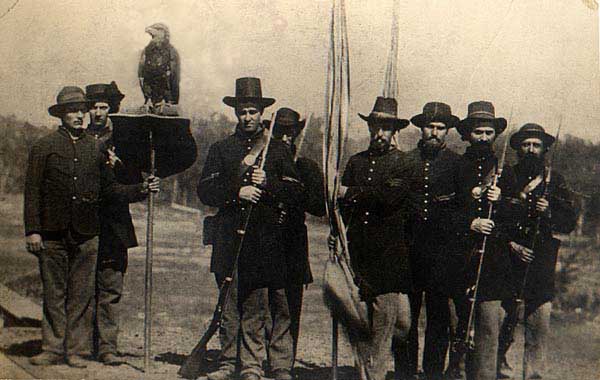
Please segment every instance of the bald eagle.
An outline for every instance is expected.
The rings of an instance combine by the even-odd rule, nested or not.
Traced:
[[[142,52],[139,63],[138,70],[138,75],[140,84],[145,100],[145,104],[151,101],[151,107],[166,103],[171,104],[178,104],[179,100],[180,62],[178,51],[169,43],[170,34],[168,28],[165,24],[157,23],[146,28],[145,31],[151,35],[152,39]]]

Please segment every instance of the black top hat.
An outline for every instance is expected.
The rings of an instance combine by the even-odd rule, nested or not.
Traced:
[[[92,103],[89,99],[87,99],[84,92],[80,87],[74,86],[64,86],[58,94],[56,100],[57,104],[51,106],[48,110],[49,114],[54,117],[61,118],[64,112],[66,107],[76,105],[83,105],[89,108]]]
[[[121,93],[116,84],[113,80],[110,84],[93,84],[86,86],[86,96],[89,100],[94,101],[100,101],[112,104],[118,103],[126,96]]]
[[[236,81],[235,97],[227,96],[223,98],[223,102],[227,105],[233,107],[240,103],[256,103],[262,107],[265,108],[271,105],[275,102],[275,99],[262,97],[261,83],[259,78],[247,77],[239,78]]]
[[[455,127],[460,121],[460,119],[452,114],[450,105],[440,102],[429,102],[424,105],[422,113],[411,118],[411,122],[417,127],[422,128],[432,122],[443,122],[448,129]]]
[[[465,136],[470,133],[476,121],[490,121],[493,125],[497,135],[501,134],[507,127],[507,121],[503,118],[495,118],[495,110],[493,104],[487,101],[477,101],[469,104],[467,117],[461,121],[457,127],[457,130],[461,136]]]
[[[369,123],[374,122],[381,122],[392,123],[398,130],[406,127],[410,124],[409,120],[397,118],[397,101],[393,98],[376,97],[377,98],[372,111],[368,116],[358,113],[361,118]]]
[[[306,119],[300,120],[300,114],[292,109],[283,107],[276,112],[275,121],[275,125],[273,133],[279,135],[287,134],[294,137],[300,134],[306,123]],[[267,127],[270,125],[270,121],[265,119],[264,123]]]
[[[523,141],[528,138],[538,138],[542,140],[545,148],[549,148],[555,141],[555,137],[552,136],[545,132],[544,128],[538,124],[532,123],[528,123],[523,125],[519,130],[510,137],[510,145],[512,149],[518,150],[520,146]]]

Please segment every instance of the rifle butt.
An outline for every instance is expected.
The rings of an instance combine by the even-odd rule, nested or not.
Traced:
[[[210,338],[206,340],[202,340],[197,344],[181,366],[177,373],[183,378],[193,380],[199,377],[200,373],[201,375],[203,365],[207,350],[207,343]]]
[[[194,380],[201,374],[207,351],[207,346],[210,340],[218,330],[218,320],[214,319],[208,329],[181,366],[178,373],[182,378]]]

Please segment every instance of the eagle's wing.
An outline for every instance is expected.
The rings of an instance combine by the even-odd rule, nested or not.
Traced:
[[[140,54],[140,58],[138,66],[138,75],[140,87],[144,95],[145,99],[147,99],[151,97],[150,90],[148,86],[144,87],[144,68],[146,59],[145,50],[144,48]]]
[[[170,74],[169,81],[171,93],[172,103],[174,104],[178,104],[179,98],[179,93],[180,71],[180,58],[178,52],[171,44],[170,49]]]

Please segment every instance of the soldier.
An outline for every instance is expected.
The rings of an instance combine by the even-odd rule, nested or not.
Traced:
[[[455,223],[459,240],[466,255],[467,266],[466,270],[467,286],[474,286],[480,257],[479,250],[486,235],[487,239],[479,284],[474,317],[475,327],[474,350],[468,358],[467,378],[475,380],[496,380],[496,360],[498,344],[499,317],[501,301],[512,295],[510,274],[511,264],[507,253],[508,247],[506,236],[501,233],[502,220],[501,213],[494,214],[492,219],[488,218],[489,207],[492,202],[498,202],[505,183],[512,184],[510,170],[505,168],[498,186],[493,185],[494,177],[498,170],[499,163],[493,149],[493,145],[497,137],[506,129],[507,123],[505,118],[496,118],[493,104],[486,101],[479,101],[469,104],[467,117],[458,124],[457,129],[463,140],[468,141],[470,145],[460,160],[457,181],[461,185],[457,199],[463,213],[463,221]]]
[[[450,106],[439,102],[426,103],[422,113],[413,117],[410,121],[421,130],[421,138],[416,148],[407,154],[396,170],[398,185],[402,184],[408,191],[407,201],[409,244],[415,292],[409,295],[411,307],[411,326],[406,350],[394,339],[394,346],[397,374],[401,378],[416,378],[418,362],[418,324],[423,294],[425,293],[427,321],[423,359],[423,368],[426,379],[442,379],[445,357],[447,352],[450,320],[449,297],[455,297],[459,292],[455,283],[447,275],[446,269],[456,258],[450,256],[449,247],[453,237],[453,220],[456,214],[456,202],[457,186],[455,179],[458,163],[460,156],[446,147],[445,140],[449,131],[457,125],[460,120],[452,114]]]
[[[80,87],[66,86],[57,95],[57,103],[49,108],[50,115],[61,119],[62,123],[59,129],[42,138],[33,145],[29,155],[24,194],[24,220],[27,250],[38,257],[43,288],[42,353],[31,359],[33,365],[45,365],[61,363],[64,357],[70,366],[81,368],[87,365],[81,356],[90,353],[93,302],[98,243],[97,235],[100,231],[99,210],[102,199],[115,199],[124,202],[142,200],[149,191],[159,191],[159,179],[151,177],[139,184],[124,186],[115,182],[113,173],[106,163],[106,159],[97,148],[96,141],[84,132],[84,115],[90,108],[90,102]]]
[[[289,147],[294,158],[298,175],[306,195],[305,202],[286,205],[284,211],[284,221],[286,228],[285,237],[288,264],[288,277],[286,291],[287,299],[290,311],[291,325],[291,332],[294,344],[294,358],[296,354],[300,325],[300,316],[301,312],[304,286],[313,282],[313,276],[310,268],[307,229],[305,223],[305,213],[320,217],[325,215],[325,208],[323,174],[317,163],[308,158],[299,157],[297,138],[305,127],[306,119],[300,121],[300,115],[295,111],[289,108],[281,108],[277,111],[273,135],[274,139],[280,140]]]
[[[511,213],[514,227],[511,235],[510,250],[514,267],[517,301],[513,298],[508,302],[507,315],[503,324],[499,341],[498,363],[499,367],[498,378],[510,378],[505,355],[513,340],[514,329],[517,319],[517,302],[524,302],[525,354],[524,360],[523,379],[541,379],[544,375],[544,360],[546,339],[549,331],[551,303],[555,293],[554,283],[556,263],[560,241],[553,237],[553,233],[571,233],[576,226],[577,214],[572,192],[568,188],[562,175],[545,165],[545,155],[556,139],[545,132],[544,128],[537,124],[529,123],[522,126],[519,131],[512,135],[510,141],[511,148],[517,151],[519,161],[514,167],[516,184],[513,193],[504,195],[510,200]],[[503,372],[501,364],[506,364]]]
[[[260,352],[264,346],[264,333],[266,313],[270,312],[273,319],[273,330],[270,343],[270,367],[276,380],[290,380],[293,361],[293,342],[290,330],[290,313],[285,295],[285,288],[287,284],[285,239],[280,219],[281,211],[280,204],[290,204],[299,199],[302,203],[303,192],[290,151],[281,141],[274,140],[270,144],[264,170],[260,169],[257,160],[266,144],[261,121],[263,110],[274,103],[274,99],[262,97],[259,78],[241,78],[236,81],[236,96],[223,98],[224,103],[234,108],[238,119],[235,133],[210,147],[198,186],[199,199],[205,204],[220,209],[212,223],[215,233],[212,238],[213,250],[211,261],[211,270],[220,284],[226,276],[231,275],[237,249],[233,244],[241,221],[246,218],[248,209],[252,210],[239,257],[237,275],[237,288],[224,311],[220,333],[222,350],[219,370],[208,375],[210,379],[230,379],[235,369],[238,331],[241,337],[239,352],[242,380],[254,380],[262,377]]]
[[[109,365],[117,365],[123,362],[117,355],[118,325],[118,305],[123,293],[123,282],[128,263],[127,250],[138,245],[128,203],[111,200],[104,200],[100,212],[100,228],[99,245],[96,278],[96,299],[95,342],[99,361]],[[95,138],[99,144],[100,149],[106,156],[118,182],[124,184],[132,184],[142,181],[142,175],[140,170],[130,163],[121,161],[116,155],[112,143],[112,122],[107,114],[118,112],[120,103],[124,97],[114,81],[110,84],[94,84],[86,86],[86,97],[92,102],[90,112],[90,123],[86,132]]]
[[[360,350],[364,351],[365,362],[359,363],[360,378],[380,380],[385,378],[387,357],[393,334],[405,339],[410,323],[408,293],[412,290],[412,285],[408,253],[405,241],[405,222],[400,206],[406,191],[403,186],[392,181],[394,170],[403,163],[404,155],[391,144],[392,138],[397,131],[408,126],[409,121],[397,118],[397,103],[395,99],[378,97],[371,113],[367,116],[359,114],[361,118],[367,122],[370,134],[370,144],[368,149],[351,157],[348,162],[343,175],[340,190],[342,212],[348,226],[349,253],[361,297],[367,303],[370,310],[369,316],[372,329],[372,337]]]

